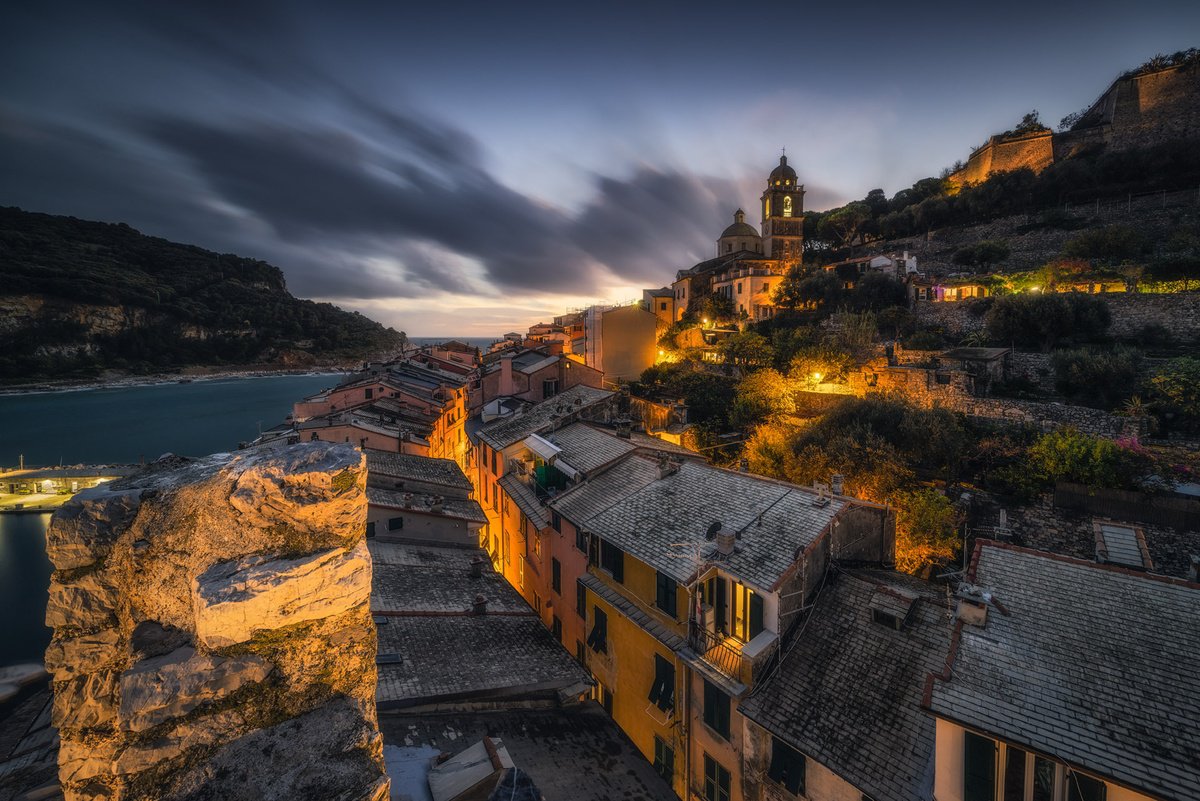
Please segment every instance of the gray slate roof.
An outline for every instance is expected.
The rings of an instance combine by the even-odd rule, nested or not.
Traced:
[[[910,576],[883,570],[832,571],[796,642],[775,673],[740,704],[739,711],[782,740],[823,765],[876,801],[913,801],[931,797],[934,765],[935,720],[919,707],[925,678],[930,671],[942,668],[949,647],[952,627],[942,591]],[[907,626],[899,631],[872,621],[871,604],[881,588],[919,596]]]
[[[396,708],[443,699],[485,699],[529,688],[563,688],[589,681],[586,673],[565,650],[515,589],[493,571],[482,549],[369,541],[373,565],[371,612],[387,622],[377,625],[379,653],[399,655],[400,663],[378,666],[377,700],[382,708]],[[486,615],[470,614],[476,595],[483,595],[488,602]],[[473,558],[485,559],[480,579],[469,576],[469,564]]]
[[[763,590],[772,590],[803,549],[815,541],[849,501],[836,497],[825,507],[813,507],[814,494],[808,490],[746,473],[724,470],[694,461],[684,461],[675,473],[658,480],[654,460],[632,454],[599,476],[565,493],[550,504],[574,524],[611,542],[634,557],[684,583],[691,579],[692,560],[671,556],[688,551],[677,543],[698,543],[705,557],[715,550],[715,543],[705,540],[710,524],[717,522],[741,535],[731,556],[721,559],[722,569]]]
[[[396,453],[368,448],[364,449],[369,473],[399,479],[406,479],[468,490],[472,490],[472,484],[454,460]]]
[[[549,430],[569,416],[611,398],[615,393],[582,385],[577,385],[514,416],[493,422],[480,429],[477,434],[478,438],[494,449],[500,450],[533,434]]]
[[[574,423],[561,429],[542,435],[562,450],[558,457],[585,474],[614,461],[637,447],[629,440],[599,430],[583,423]]]
[[[549,526],[551,521],[545,508],[538,499],[533,489],[527,485],[514,473],[507,473],[499,479],[497,483],[537,529],[543,529]]]
[[[1079,768],[1163,799],[1200,799],[1200,727],[1196,727],[1197,701],[1200,697],[1200,585],[986,541],[976,547],[974,583],[991,592],[1009,614],[990,606],[985,627],[963,626],[949,679],[933,680],[927,706],[935,714],[1055,756]]]
[[[486,524],[487,518],[481,506],[476,500],[447,497],[442,499],[442,512],[433,512],[434,497],[426,494],[414,493],[411,499],[406,499],[407,492],[402,490],[391,490],[368,486],[366,492],[370,505],[381,506],[422,514],[436,515],[479,523]]]

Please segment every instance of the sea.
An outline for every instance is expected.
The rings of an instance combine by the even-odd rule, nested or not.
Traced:
[[[135,463],[152,460],[166,453],[195,456],[236,449],[239,443],[254,439],[260,431],[282,422],[295,400],[338,382],[339,374],[229,378],[115,388],[105,388],[0,396],[0,466],[15,467],[23,455],[26,466]],[[51,632],[43,624],[51,565],[45,555],[44,540],[50,514],[0,514],[0,661],[0,665],[41,660]]]

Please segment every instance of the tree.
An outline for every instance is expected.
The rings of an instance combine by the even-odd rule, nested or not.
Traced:
[[[1107,304],[1101,299],[1077,293],[1030,293],[998,297],[985,315],[985,327],[992,341],[1040,348],[1047,352],[1060,343],[1095,341],[1106,334],[1111,318]]]
[[[1090,260],[1102,264],[1117,264],[1123,261],[1136,258],[1144,254],[1148,247],[1148,241],[1142,233],[1127,225],[1111,225],[1103,228],[1086,231],[1066,242],[1063,248],[1063,254],[1068,257]]]
[[[701,317],[713,323],[718,322],[733,322],[736,318],[736,311],[732,299],[722,294],[713,293],[706,296],[699,305],[699,313]]]
[[[1114,488],[1132,485],[1145,467],[1144,459],[1129,451],[1122,449],[1113,441],[1087,435],[1073,428],[1064,428],[1042,435],[1029,449],[1029,461],[1031,468],[1047,482],[1070,481],[1093,487]]]
[[[896,500],[897,512],[896,545],[896,566],[899,571],[915,574],[932,565],[952,559],[958,546],[958,527],[961,522],[961,516],[946,496],[932,489],[927,488],[904,493]]]
[[[1007,259],[1011,251],[1007,243],[1002,240],[984,240],[975,244],[959,249],[953,254],[952,261],[956,264],[984,269]]]
[[[1162,403],[1193,421],[1200,420],[1200,359],[1193,357],[1182,357],[1172,360],[1160,368],[1150,380],[1151,388]]]
[[[764,423],[777,416],[795,413],[794,389],[791,382],[777,370],[770,368],[763,368],[750,373],[739,383],[730,416],[734,426],[746,426]]]
[[[773,357],[773,352],[770,342],[762,335],[750,330],[736,333],[731,335],[720,343],[719,348],[721,354],[727,363],[743,366],[760,366],[769,364]]]
[[[820,224],[819,231],[823,237],[837,243],[840,247],[852,245],[864,223],[872,218],[871,207],[861,201],[856,201],[833,211],[823,218]]]

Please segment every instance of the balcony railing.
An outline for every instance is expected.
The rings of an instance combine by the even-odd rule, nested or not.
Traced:
[[[736,680],[741,680],[742,655],[739,649],[728,645],[724,634],[710,631],[696,621],[690,621],[688,641],[691,648],[706,661],[728,676]]]

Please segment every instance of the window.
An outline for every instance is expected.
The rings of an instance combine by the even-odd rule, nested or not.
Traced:
[[[742,294],[743,292],[743,286],[742,282],[737,282],[737,294]]]
[[[772,742],[772,756],[768,774],[770,778],[785,788],[794,795],[804,794],[805,790],[806,759],[803,755],[785,743],[773,737]]]
[[[783,217],[791,217],[793,214],[792,196],[784,196],[783,201]]]
[[[364,396],[366,400],[371,400],[373,397],[373,388],[367,387],[364,391]]]
[[[726,253],[730,253],[732,250],[732,244],[728,243],[726,243],[725,250]]]
[[[593,607],[593,614],[594,620],[593,627],[587,641],[588,646],[594,651],[598,653],[607,653],[607,617],[605,613],[597,607]]]
[[[660,302],[660,311],[667,311],[667,303],[665,302]]]
[[[1005,762],[1004,783],[1002,797],[1003,801],[1025,801],[1026,769],[1027,753],[1021,749],[1008,745]]]
[[[576,640],[575,658],[580,665],[586,665],[586,655],[584,643],[582,641]]]
[[[580,617],[586,618],[586,591],[585,587],[581,581],[577,579],[576,592],[576,611]]]
[[[366,526],[366,538],[375,538],[375,525],[374,521],[369,521]]]
[[[556,641],[562,643],[562,622],[560,618],[555,615],[552,620],[552,633]]]
[[[561,533],[561,517],[556,511],[552,511],[551,524],[554,530]]]
[[[402,530],[404,521],[402,517],[394,517],[387,520],[387,527],[389,531]]]
[[[677,604],[676,595],[677,585],[674,579],[660,571],[656,575],[656,606],[674,618],[677,614]]]
[[[540,537],[535,531],[531,536],[534,555],[540,559],[541,555],[541,544]]]
[[[542,381],[543,387],[543,393],[542,391],[543,398],[550,398],[558,393],[558,383],[557,379],[547,379]]]
[[[556,558],[552,558],[552,583],[552,590],[557,594],[561,596],[561,564]]]
[[[1069,801],[1106,801],[1106,785],[1101,781],[1086,775],[1073,771],[1069,775],[1067,781],[1067,797]]]
[[[606,713],[611,716],[613,712],[613,707],[614,695],[611,689],[601,683],[598,687],[600,702]]]
[[[498,455],[497,450],[491,449],[491,471],[493,475],[499,474],[498,465]]]
[[[654,657],[655,667],[655,676],[647,699],[665,713],[674,710],[675,674],[674,663],[655,653]]]
[[[730,735],[730,697],[706,679],[704,683],[703,716],[704,723],[727,740]]]
[[[706,753],[704,757],[704,797],[706,801],[729,801],[731,780],[730,773]]]
[[[762,286],[761,292],[766,293],[770,292],[770,286],[769,282],[764,282]]]
[[[533,606],[536,612],[540,613],[542,608],[542,601],[540,596],[537,592],[533,592]]]
[[[600,566],[605,570],[610,573],[613,579],[619,582],[623,582],[623,575],[624,553],[621,549],[602,539],[600,549]]]
[[[966,732],[964,742],[964,786],[963,801],[995,801],[996,744],[993,740],[970,732]]]
[[[575,547],[581,552],[587,554],[587,536],[581,529],[576,529],[575,540]]]
[[[749,588],[738,582],[733,582],[733,619],[732,634],[741,641],[748,642],[764,630],[763,614],[763,601],[762,597]]]
[[[670,784],[673,783],[674,771],[674,750],[660,737],[655,734],[654,757],[654,769],[660,776]]]

